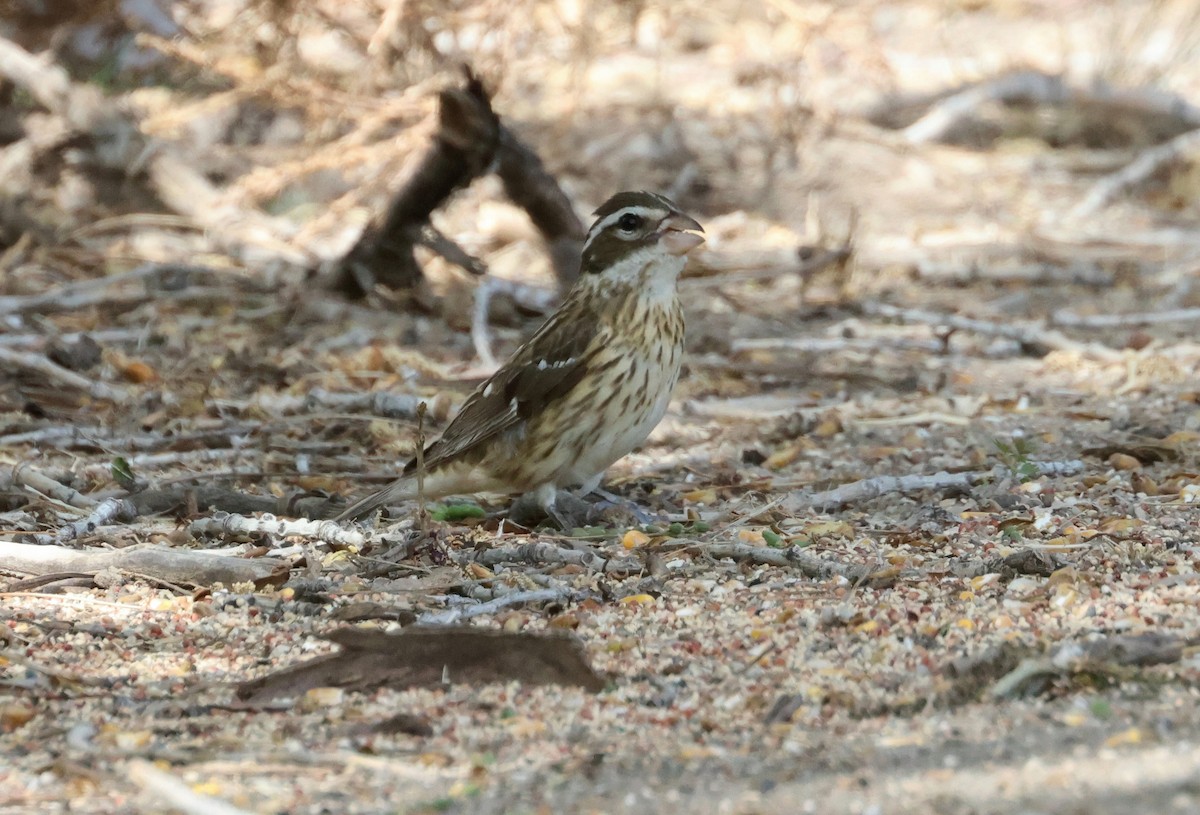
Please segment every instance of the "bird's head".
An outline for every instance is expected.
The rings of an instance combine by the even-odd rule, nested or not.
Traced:
[[[656,278],[667,277],[672,285],[685,264],[685,254],[704,242],[703,229],[697,221],[681,212],[675,204],[664,196],[648,192],[639,191],[617,193],[595,211],[596,219],[588,233],[583,248],[580,282],[635,282],[649,273]]]

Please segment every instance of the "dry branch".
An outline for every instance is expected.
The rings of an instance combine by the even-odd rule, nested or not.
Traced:
[[[212,517],[193,520],[188,531],[193,535],[241,536],[255,534],[269,534],[278,538],[296,536],[331,544],[360,547],[366,543],[367,537],[360,532],[344,529],[334,521],[290,520],[279,519],[268,514],[258,518],[250,518],[218,511]]]
[[[943,139],[960,123],[977,115],[983,106],[992,102],[1007,104],[1021,103],[1059,106],[1069,104],[1103,110],[1111,116],[1167,117],[1185,127],[1200,127],[1200,109],[1173,95],[1143,88],[1131,89],[1115,89],[1098,83],[1086,88],[1071,87],[1062,77],[1034,71],[1020,71],[976,84],[940,99],[920,118],[902,131],[905,139],[912,144],[922,144]]]
[[[446,420],[450,412],[449,400],[436,397],[427,399],[417,395],[386,392],[342,392],[330,391],[323,388],[314,388],[303,394],[260,393],[247,402],[241,403],[226,402],[221,405],[226,408],[233,406],[244,411],[248,410],[261,411],[271,415],[284,415],[310,412],[318,408],[342,412],[361,412],[381,417],[400,419],[415,419],[419,405],[423,402],[428,402],[430,414],[440,421]]]
[[[799,569],[803,575],[816,579],[826,579],[836,576],[844,577],[852,582],[860,582],[873,571],[868,567],[851,567],[818,557],[798,546],[780,549],[741,543],[708,543],[698,545],[699,551],[713,558],[728,558],[736,560],[747,560],[757,564]]]
[[[833,489],[806,495],[798,493],[788,498],[787,507],[789,511],[811,508],[829,510],[848,504],[871,500],[887,494],[913,492],[928,490],[941,491],[957,490],[965,491],[979,483],[1003,477],[1003,471],[997,470],[954,473],[942,472],[929,475],[879,476],[845,484]],[[1031,475],[1039,477],[1056,477],[1074,475],[1083,471],[1083,462],[1079,460],[1050,462],[1030,462],[1032,469]]]
[[[122,499],[108,498],[98,504],[86,518],[63,526],[55,533],[55,541],[60,544],[67,543],[94,532],[98,527],[110,524],[116,521],[128,522],[134,520],[137,516],[137,510],[131,502]]]
[[[1062,311],[1054,314],[1052,320],[1054,324],[1068,327],[1094,329],[1121,328],[1172,323],[1200,322],[1200,308],[1183,308],[1160,311],[1119,314],[1078,315],[1072,312]]]
[[[1142,633],[1109,635],[1086,641],[1068,641],[1060,644],[1048,655],[1027,657],[1003,676],[991,687],[989,695],[995,699],[1006,698],[1018,695],[1034,680],[1077,674],[1121,674],[1123,668],[1144,667],[1178,662],[1184,656],[1185,648],[1196,645],[1196,637],[1185,638],[1170,634],[1152,631]]]
[[[177,263],[145,263],[127,272],[67,284],[39,294],[20,296],[0,296],[0,315],[32,313],[43,314],[77,310],[96,305],[122,305],[128,308],[154,298],[151,288],[177,289],[193,275],[208,275],[219,271],[211,268]],[[134,291],[123,290],[120,285],[132,281],[147,281],[147,285]],[[151,286],[150,280],[157,277],[157,286]]]
[[[483,367],[495,369],[500,364],[492,352],[488,321],[491,299],[497,294],[505,294],[521,307],[532,311],[547,312],[556,304],[560,297],[560,292],[488,275],[476,289],[471,327],[471,335],[475,350]]]
[[[524,591],[512,591],[490,600],[473,605],[463,605],[437,612],[431,612],[421,615],[416,622],[422,625],[452,625],[477,616],[495,613],[504,609],[529,603],[562,602],[583,599],[581,594],[565,588],[550,588]]]
[[[393,289],[411,290],[423,278],[413,247],[423,245],[473,274],[485,274],[485,265],[429,225],[430,216],[457,190],[465,187],[494,166],[508,197],[525,211],[546,242],[560,286],[565,289],[577,276],[584,228],[565,194],[534,152],[502,124],[481,81],[467,69],[465,87],[439,92],[437,126],[427,150],[414,162],[383,218],[369,226],[352,249],[333,266],[333,287],[351,297],[363,297],[377,284]]]
[[[432,213],[456,190],[466,186],[486,170],[493,160],[499,141],[499,122],[481,82],[468,72],[465,88],[444,90],[439,94],[437,129],[427,150],[413,165],[382,219],[369,226],[352,249],[335,264],[333,286],[348,296],[363,297],[378,284],[395,289],[413,289],[423,277],[414,252]]]
[[[1016,325],[1008,323],[990,322],[955,314],[903,308],[882,303],[866,301],[859,305],[861,314],[906,322],[969,331],[987,336],[1006,338],[1017,342],[1025,353],[1036,356],[1043,356],[1051,351],[1066,351],[1108,362],[1121,361],[1125,355],[1120,351],[1098,343],[1088,343],[1072,340],[1058,331],[1035,325]]]
[[[589,549],[563,547],[540,541],[533,541],[523,544],[499,546],[478,550],[462,550],[455,559],[461,564],[476,563],[487,566],[492,566],[503,563],[520,563],[534,565],[577,565],[593,571],[626,573],[639,571],[643,565],[635,558],[609,559]]]
[[[564,192],[533,150],[519,140],[508,128],[501,124],[496,170],[508,197],[525,211],[547,244],[553,268],[561,290],[567,289],[578,277],[585,228]]]
[[[855,351],[871,353],[904,351],[909,350],[930,353],[942,353],[946,350],[944,343],[938,340],[888,337],[781,337],[770,338],[734,339],[730,345],[730,353],[737,354],[754,351],[792,351],[824,354],[843,351]],[[733,368],[742,367],[733,362]]]
[[[136,785],[155,797],[154,809],[145,811],[159,811],[160,806],[188,815],[253,815],[250,811],[232,805],[222,800],[197,792],[188,783],[165,772],[146,760],[138,759],[126,763],[125,774]]]
[[[12,469],[11,484],[18,486],[24,486],[63,504],[82,509],[90,509],[96,505],[96,499],[89,497],[26,465],[19,464]],[[8,479],[2,479],[0,483],[0,487],[5,487],[3,481]]]
[[[1069,98],[1071,92],[1061,78],[1035,72],[1018,72],[987,81],[946,97],[932,106],[925,115],[903,130],[903,136],[912,144],[922,144],[942,139],[960,122],[976,114],[984,104],[995,101],[1007,103],[1019,101],[1032,101],[1040,103],[1060,104]]]
[[[0,366],[40,375],[56,384],[82,391],[95,399],[120,403],[129,398],[129,392],[123,388],[115,387],[103,382],[95,381],[59,365],[41,354],[18,351],[0,347]]]
[[[1128,192],[1147,181],[1166,165],[1192,159],[1200,152],[1200,129],[1195,129],[1181,134],[1164,143],[1144,151],[1136,159],[1120,170],[1107,176],[1095,183],[1085,196],[1068,214],[1069,220],[1083,220],[1093,215],[1120,195]]]
[[[82,551],[55,546],[46,546],[0,541],[0,563],[5,571],[20,574],[39,575],[69,572],[94,575],[107,569],[128,572],[175,584],[209,586],[216,584],[283,582],[291,565],[286,561],[274,558],[242,559],[154,545],[145,545],[116,550]]]

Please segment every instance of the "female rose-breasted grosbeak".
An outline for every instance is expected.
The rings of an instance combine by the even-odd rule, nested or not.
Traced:
[[[663,417],[680,372],[684,342],[684,320],[676,286],[687,252],[703,243],[702,226],[663,196],[647,192],[621,192],[602,205],[584,243],[580,278],[559,308],[499,370],[474,390],[440,438],[423,450],[423,492],[427,498],[487,492],[512,493],[533,491],[542,507],[560,522],[554,504],[558,488],[578,487],[582,495],[597,489],[606,469],[643,441]],[[335,520],[359,519],[386,505],[418,497],[417,460],[413,460],[394,483],[348,507]]]

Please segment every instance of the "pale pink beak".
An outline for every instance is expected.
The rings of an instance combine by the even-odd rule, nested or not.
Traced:
[[[683,255],[702,244],[705,240],[702,234],[704,229],[697,221],[681,213],[674,213],[666,218],[660,225],[660,242],[669,254],[679,256]]]

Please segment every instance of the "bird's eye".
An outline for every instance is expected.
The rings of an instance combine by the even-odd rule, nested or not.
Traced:
[[[626,232],[633,232],[642,226],[643,222],[643,218],[637,214],[631,213],[626,213],[618,219],[617,224],[621,231]]]

